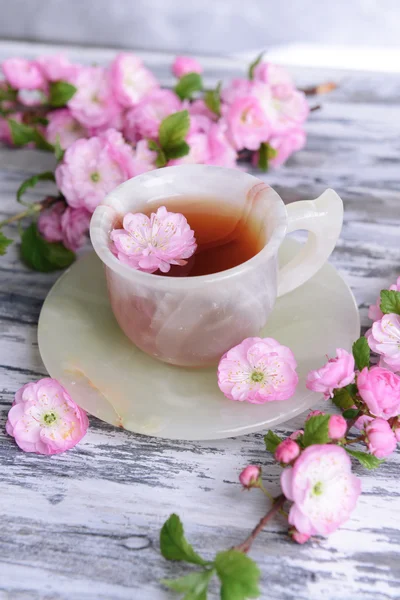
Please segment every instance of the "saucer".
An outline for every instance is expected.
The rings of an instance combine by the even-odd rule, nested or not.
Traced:
[[[349,350],[360,331],[358,308],[350,289],[334,268],[328,263],[306,284],[279,299],[260,337],[273,337],[293,350],[298,364],[299,384],[295,394],[290,400],[257,405],[232,401],[225,398],[217,386],[216,367],[204,369],[189,369],[168,365],[151,358],[135,347],[121,331],[113,316],[108,299],[103,265],[92,251],[83,257],[61,276],[49,293],[42,308],[38,329],[39,348],[45,366],[51,377],[58,379],[78,404],[91,414],[109,423],[137,433],[172,439],[205,440],[230,437],[267,429],[280,423],[311,407],[321,398],[305,388],[307,371],[323,366],[326,354],[334,356],[337,346]],[[280,256],[281,265],[285,263],[299,250],[299,243],[287,238],[282,246]]]

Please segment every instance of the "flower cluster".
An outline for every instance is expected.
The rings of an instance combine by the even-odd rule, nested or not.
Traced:
[[[44,150],[54,151],[59,161],[54,175],[60,195],[54,197],[54,207],[48,201],[38,208],[43,210],[38,225],[38,234],[49,243],[60,243],[73,252],[84,243],[90,215],[109,192],[127,179],[162,166],[195,163],[237,168],[238,159],[253,157],[253,162],[265,171],[269,165],[280,166],[294,152],[304,146],[306,137],[304,127],[309,111],[304,93],[296,88],[287,71],[282,67],[261,61],[261,57],[251,65],[247,78],[239,78],[211,90],[205,90],[202,81],[202,67],[196,59],[178,56],[172,66],[172,72],[177,79],[174,89],[165,89],[138,57],[131,53],[119,53],[108,67],[72,63],[63,55],[51,55],[32,60],[13,58],[4,60],[2,65],[3,78],[0,82],[0,139],[10,144],[36,146]]]

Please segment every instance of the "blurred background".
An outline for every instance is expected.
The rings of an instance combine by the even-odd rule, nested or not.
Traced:
[[[89,45],[208,54],[217,53],[238,53],[274,46],[305,44],[324,44],[332,47],[363,46],[367,52],[366,61],[372,57],[371,48],[399,46],[400,14],[400,0],[336,0],[329,2],[318,0],[279,1],[271,0],[112,0],[0,0],[1,17],[0,38]]]

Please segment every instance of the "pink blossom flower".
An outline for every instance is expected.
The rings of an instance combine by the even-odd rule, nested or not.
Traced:
[[[60,81],[65,81],[73,83],[81,67],[78,65],[71,63],[65,55],[58,53],[60,54],[46,55],[42,56],[37,59],[37,64],[44,77],[49,81],[53,82]]]
[[[306,140],[306,132],[299,126],[296,127],[281,135],[273,135],[268,142],[271,147],[276,151],[276,155],[268,161],[274,167],[279,167],[295,152],[300,150],[305,146]]]
[[[358,417],[354,424],[354,427],[360,431],[364,430],[367,425],[373,420],[373,418],[367,415],[360,415],[362,416]]]
[[[135,149],[133,158],[132,175],[133,176],[156,169],[155,162],[157,157],[157,153],[153,151],[148,148],[148,141],[144,139],[138,142]]]
[[[16,57],[7,59],[2,62],[2,68],[5,78],[12,88],[20,90],[20,89],[33,90],[46,88],[46,82],[37,63],[35,61],[31,61],[21,58]]]
[[[343,416],[339,415],[332,415],[329,420],[328,427],[328,434],[331,440],[336,440],[340,439],[345,436],[347,429],[347,421]]]
[[[88,419],[86,413],[76,405],[67,392],[56,379],[45,378],[33,383],[29,383],[24,386],[16,393],[15,400],[9,412],[6,427],[7,433],[15,438],[16,442],[21,449],[27,452],[50,455],[60,453],[73,447],[82,439],[88,429]]]
[[[256,81],[260,81],[269,85],[275,95],[282,96],[290,94],[295,89],[294,86],[293,81],[288,71],[282,66],[262,61],[254,68],[254,78]]]
[[[389,370],[379,367],[373,367],[369,370],[366,366],[360,373],[357,378],[357,385],[359,393],[372,415],[386,419],[396,416],[400,413],[400,377]]]
[[[153,74],[143,65],[141,59],[130,53],[121,53],[116,56],[111,66],[111,75],[113,91],[118,102],[124,107],[130,107],[135,105],[147,94],[159,86]]]
[[[67,207],[61,218],[62,240],[65,247],[75,252],[77,250],[84,245],[89,227],[91,215],[85,208],[75,208]]]
[[[194,235],[186,219],[182,214],[169,212],[164,206],[159,208],[156,213],[152,213],[150,218],[140,213],[133,214],[129,213],[123,218],[123,229],[115,229],[111,232],[110,236],[115,245],[118,259],[136,269],[151,273],[159,270],[166,274],[170,269],[171,265],[186,265],[186,259],[193,255],[197,247]]]
[[[298,381],[296,370],[297,364],[292,351],[272,338],[254,338],[246,338],[242,343],[232,348],[221,358],[218,368],[218,386],[228,399],[239,401],[246,401],[259,404],[275,400],[286,400],[294,394]]]
[[[375,352],[381,356],[383,361],[391,370],[396,371],[400,370],[400,316],[396,314],[385,314],[381,319],[373,323],[372,328],[368,331],[366,335],[370,348]]]
[[[239,478],[240,483],[246,488],[249,489],[257,484],[260,478],[261,474],[261,468],[257,466],[253,465],[249,465],[240,473]]]
[[[295,441],[289,437],[281,442],[277,447],[274,456],[277,461],[283,464],[288,464],[295,460],[299,456],[300,452],[300,448],[296,441]]]
[[[351,471],[351,462],[344,449],[335,444],[311,445],[305,449],[295,462],[294,466],[285,468],[281,476],[281,484],[284,495],[294,502],[289,512],[289,522],[301,533],[308,535],[320,534],[327,535],[333,532],[348,519],[357,502],[361,489],[361,482]]]
[[[304,123],[309,113],[309,107],[304,93],[294,89],[285,91],[287,92],[278,96],[272,92],[270,86],[259,81],[255,81],[252,88],[251,95],[258,99],[260,106],[264,113],[270,125],[271,133],[276,136],[280,136]]]
[[[380,308],[380,304],[381,302],[380,295],[377,299],[375,304],[369,306],[368,317],[372,320],[374,321],[379,320],[383,317],[383,314]],[[399,277],[396,282],[396,283],[391,285],[388,290],[395,291],[400,291],[400,277]]]
[[[130,139],[136,140],[142,137],[156,139],[158,138],[159,127],[163,119],[171,114],[179,111],[181,107],[181,102],[174,92],[164,89],[156,89],[147,95],[134,107],[130,109],[126,115],[127,127],[129,132],[134,131],[134,135],[130,134]]]
[[[314,392],[323,393],[325,399],[332,397],[334,389],[340,389],[353,382],[355,375],[355,363],[352,355],[343,349],[338,348],[336,358],[330,360],[320,369],[310,371],[307,376],[306,387]]]
[[[225,116],[228,127],[228,135],[237,151],[246,148],[249,150],[257,150],[262,142],[267,141],[271,130],[269,122],[260,104],[257,99],[251,96],[236,99],[232,104],[225,108]]]
[[[241,78],[236,78],[231,81],[229,85],[221,90],[221,98],[224,104],[232,104],[235,100],[251,95],[252,90],[254,86],[253,82],[247,79]]]
[[[309,534],[301,533],[294,528],[290,528],[288,532],[290,536],[293,540],[294,541],[299,544],[303,544],[307,542],[310,538],[311,537]]]
[[[79,139],[88,137],[88,132],[72,115],[69,109],[58,109],[60,110],[50,111],[47,116],[48,122],[46,129],[46,138],[49,143],[55,144],[57,140],[63,149],[67,149],[74,142]]]
[[[227,137],[227,126],[221,119],[219,122],[211,125],[208,134],[208,153],[207,164],[231,168],[236,168],[236,164],[237,154],[235,150],[232,146]]]
[[[48,209],[40,213],[38,221],[38,228],[43,238],[49,242],[59,242],[63,240],[63,235],[61,225],[61,217],[65,210],[65,203],[61,201],[55,203]]]
[[[387,457],[396,449],[397,442],[395,434],[386,420],[382,418],[376,418],[366,425],[365,431],[368,448],[371,454],[380,459]]]
[[[71,207],[75,208],[84,207],[91,213],[111,190],[134,175],[133,152],[131,147],[125,143],[120,132],[110,129],[99,136],[88,139],[81,139],[76,141],[67,149],[62,162],[56,169],[55,173],[57,185]]]
[[[110,83],[109,73],[103,67],[85,67],[80,70],[75,79],[74,84],[77,88],[77,91],[68,103],[70,109],[73,117],[86,127],[90,128],[107,127],[113,127],[119,121],[120,113],[120,109],[114,98]]]
[[[172,66],[172,72],[178,79],[189,73],[196,73],[200,74],[203,72],[203,68],[201,64],[195,59],[191,57],[181,56],[177,56]]]

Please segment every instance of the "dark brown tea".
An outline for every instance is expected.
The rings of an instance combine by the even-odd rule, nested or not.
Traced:
[[[158,206],[166,206],[169,211],[182,213],[186,218],[195,236],[197,244],[197,249],[195,253],[187,262],[186,266],[177,266],[173,265],[168,273],[164,274],[159,271],[155,274],[170,277],[190,277],[206,275],[220,272],[238,266],[255,256],[265,244],[264,234],[260,230],[260,224],[253,223],[249,217],[245,217],[231,206],[218,200],[202,199],[183,197],[176,197],[157,202]]]

